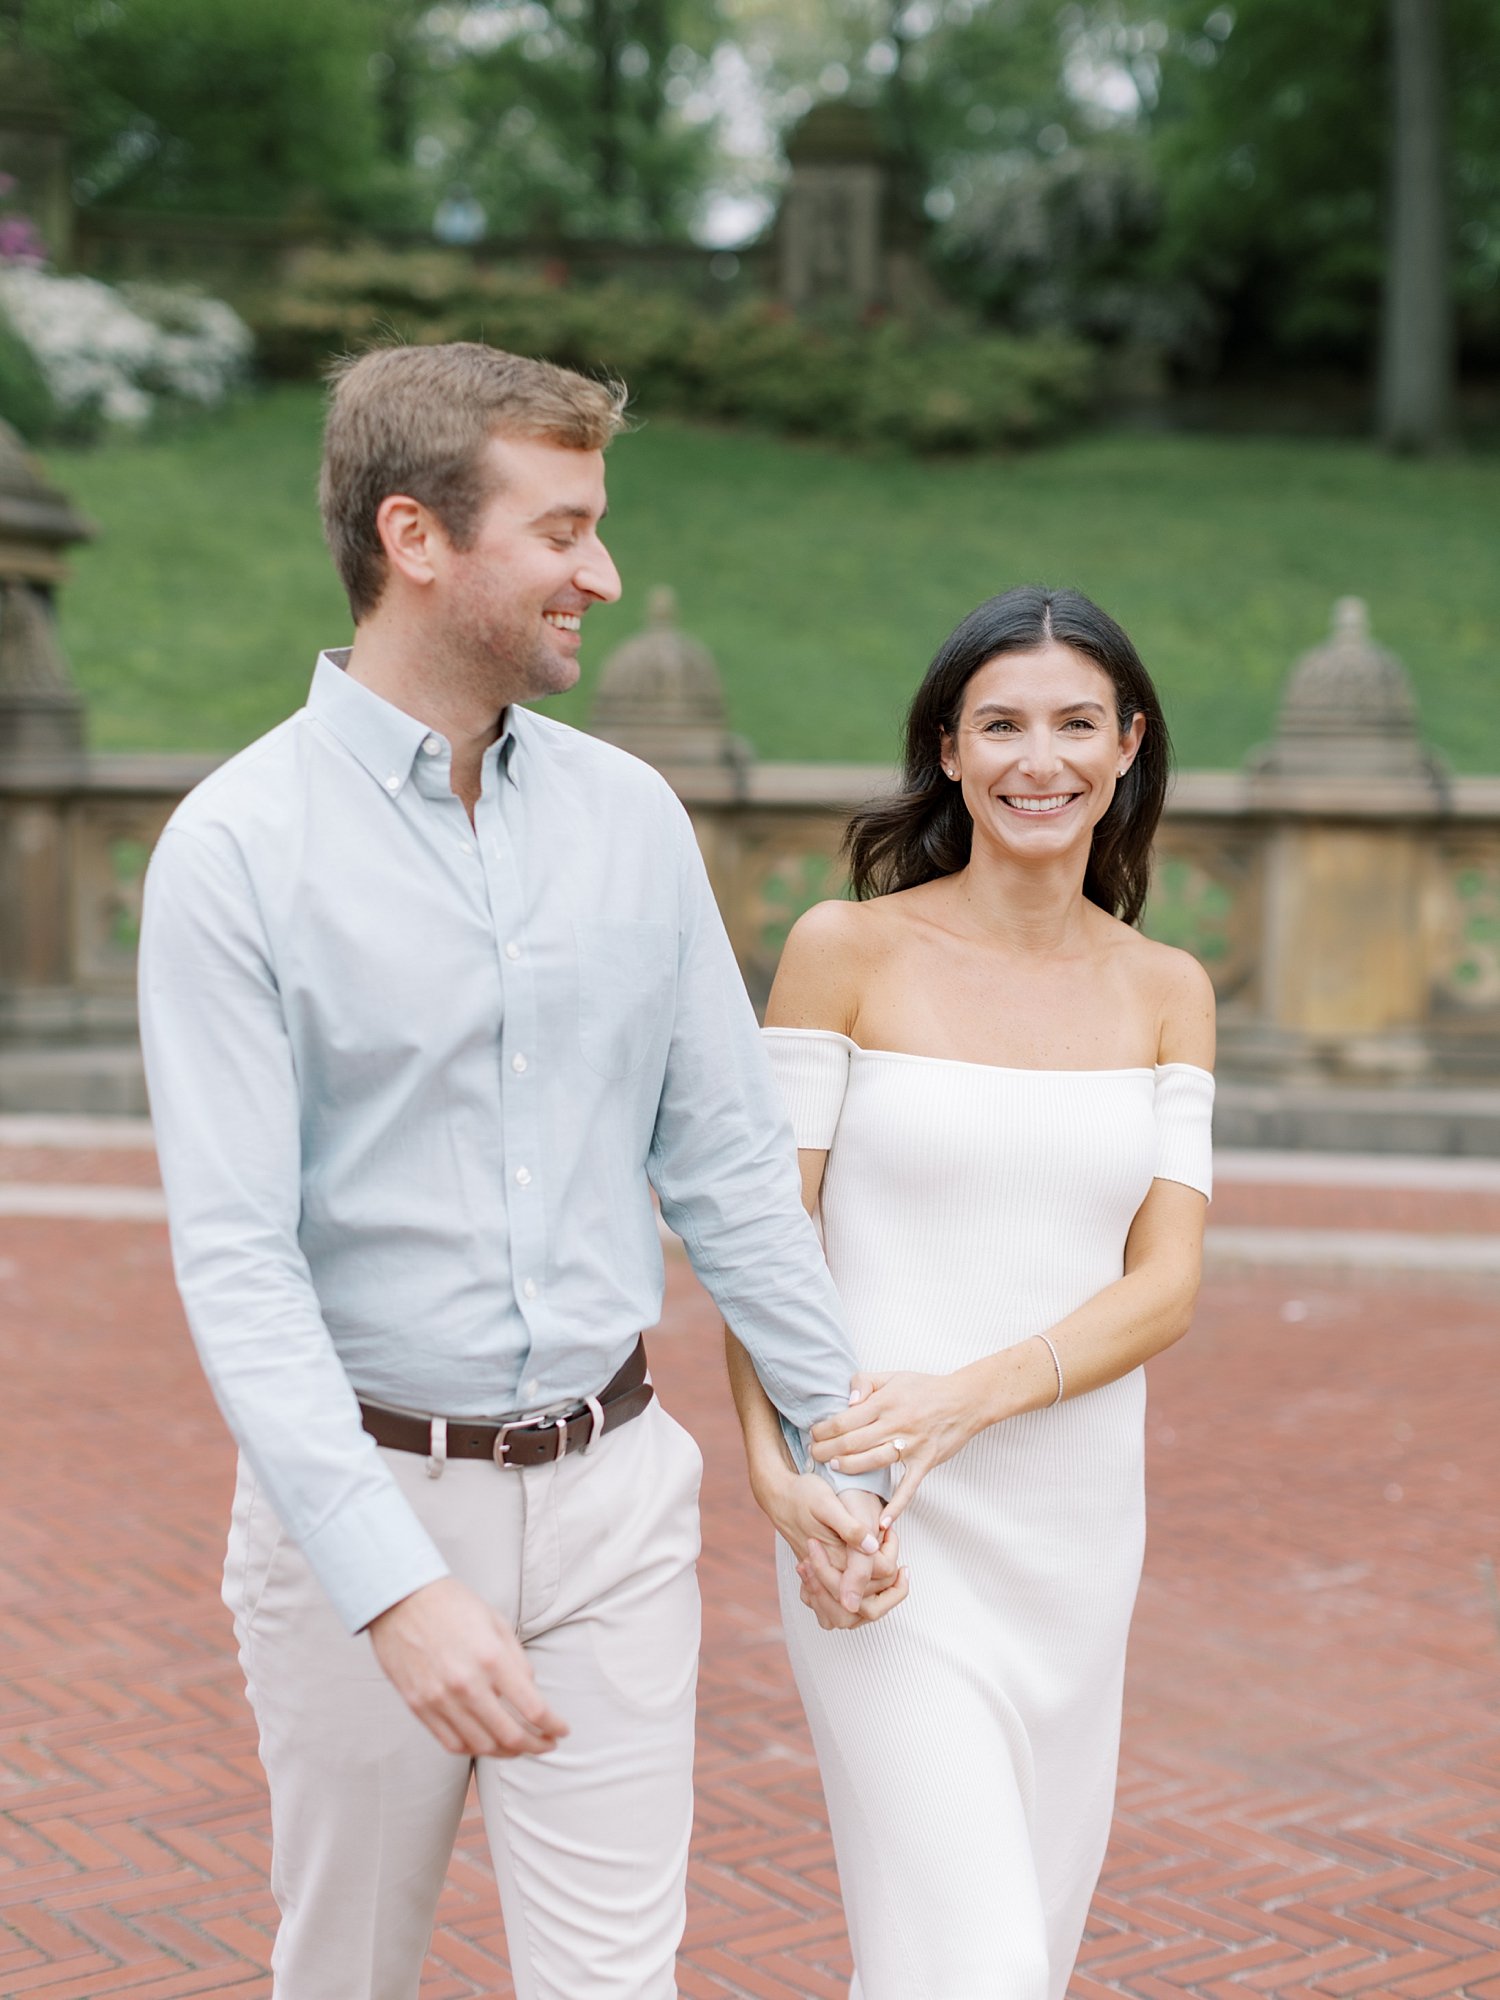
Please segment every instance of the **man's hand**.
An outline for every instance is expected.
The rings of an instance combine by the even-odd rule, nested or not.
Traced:
[[[451,1576],[420,1588],[378,1615],[367,1628],[378,1662],[412,1711],[446,1750],[458,1755],[509,1757],[547,1752],[569,1733],[567,1724],[542,1700],[515,1632],[470,1589]]]
[[[836,1504],[867,1531],[857,1546],[849,1535],[835,1541],[817,1533],[809,1536],[798,1563],[802,1600],[814,1612],[824,1629],[849,1629],[873,1622],[904,1600],[910,1587],[907,1572],[900,1568],[896,1533],[890,1532],[876,1540],[876,1523],[883,1504],[878,1495],[851,1488],[836,1495]]]

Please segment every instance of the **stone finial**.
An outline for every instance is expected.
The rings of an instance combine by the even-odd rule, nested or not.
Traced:
[[[661,768],[739,766],[745,750],[731,734],[722,683],[712,655],[703,644],[678,630],[676,599],[672,589],[660,585],[649,594],[647,628],[619,646],[604,662],[592,707],[590,726],[595,734]]]
[[[1300,779],[1405,781],[1437,790],[1443,781],[1440,760],[1422,741],[1415,695],[1405,668],[1396,656],[1373,642],[1367,605],[1358,597],[1343,597],[1335,603],[1329,640],[1305,654],[1294,667],[1285,686],[1273,741],[1249,759],[1258,775]]]
[[[15,431],[0,421],[0,767],[12,772],[34,764],[53,765],[81,758],[84,739],[84,702],[72,679],[57,633],[53,599],[56,586],[65,574],[63,553],[69,545],[91,537],[93,530],[61,493],[46,484]]]

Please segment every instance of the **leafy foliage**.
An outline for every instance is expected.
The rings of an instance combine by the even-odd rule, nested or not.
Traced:
[[[1391,120],[1388,0],[1348,0],[1317,12],[1315,30],[1303,0],[1241,0],[1233,7],[1192,0],[1180,8],[1167,54],[1153,143],[1164,207],[1164,265],[1216,304],[1230,355],[1363,365],[1372,351],[1384,262]],[[1451,104],[1452,195],[1456,206],[1455,283],[1469,345],[1500,361],[1500,13],[1488,0],[1445,0]]]
[[[23,20],[27,42],[51,61],[54,82],[70,106],[79,192],[84,199],[207,213],[268,214],[301,204],[336,210],[355,204],[373,155],[376,129],[368,72],[371,22],[368,0],[254,0],[118,0],[107,6],[78,0],[31,0]]]
[[[921,450],[967,450],[1052,436],[1088,409],[1094,386],[1090,351],[1059,336],[1027,337],[952,330],[927,334],[893,323],[871,328],[840,320],[806,323],[768,302],[756,300],[713,314],[670,292],[642,292],[622,283],[573,288],[509,271],[476,269],[468,260],[437,251],[401,255],[374,249],[306,256],[292,283],[263,298],[251,312],[263,366],[284,376],[318,373],[330,357],[388,337],[424,341],[475,338],[591,372],[623,377],[641,408],[742,420],[780,431]]]

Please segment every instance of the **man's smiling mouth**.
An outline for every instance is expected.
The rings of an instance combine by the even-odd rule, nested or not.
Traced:
[[[581,631],[582,614],[551,610],[547,610],[542,613],[544,621],[561,630],[577,633]]]

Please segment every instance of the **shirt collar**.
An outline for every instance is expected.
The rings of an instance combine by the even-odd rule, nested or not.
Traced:
[[[349,677],[344,670],[351,648],[325,649],[318,657],[307,702],[307,711],[345,745],[388,795],[398,795],[410,776],[415,759],[432,732],[425,724]],[[500,738],[486,752],[486,759],[495,755],[508,780],[515,785],[516,709],[510,706]]]

